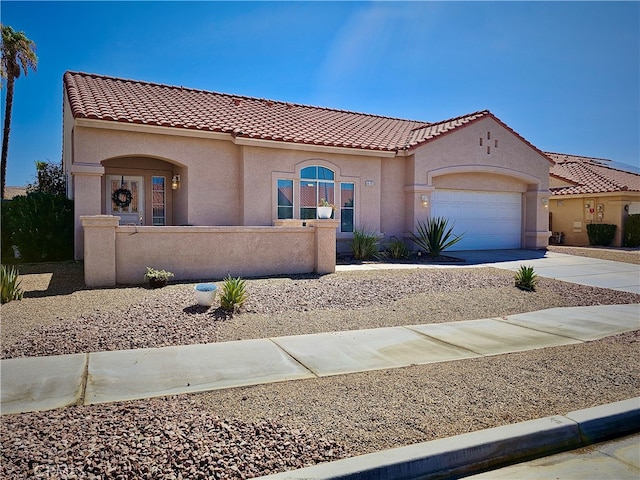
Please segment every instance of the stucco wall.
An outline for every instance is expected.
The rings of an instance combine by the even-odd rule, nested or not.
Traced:
[[[592,223],[613,224],[617,226],[612,246],[622,246],[624,223],[628,215],[624,207],[634,202],[640,201],[640,193],[632,192],[623,194],[615,193],[579,196],[553,196],[549,203],[549,208],[552,215],[552,232],[564,232],[564,245],[585,246],[589,245],[586,225]],[[602,218],[598,214],[598,205],[602,205]],[[590,209],[594,209],[593,214]]]

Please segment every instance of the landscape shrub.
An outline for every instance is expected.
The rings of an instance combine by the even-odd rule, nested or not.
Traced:
[[[0,295],[2,304],[7,303],[13,300],[21,300],[23,296],[23,291],[20,285],[20,283],[18,271],[15,266],[8,267],[3,264],[0,269]]]
[[[609,246],[613,240],[615,233],[616,229],[616,225],[610,224],[587,224],[587,232],[589,240],[590,245],[595,246]]]
[[[379,243],[378,234],[375,232],[370,232],[363,230],[355,229],[353,233],[353,238],[350,245],[353,256],[355,260],[366,260],[372,258],[377,258],[379,251]]]
[[[3,255],[5,251],[6,244],[17,246],[22,261],[28,262],[56,261],[73,259],[74,228],[73,213],[73,202],[64,196],[41,192],[34,192],[23,196],[17,196],[9,202],[3,203],[2,222],[2,229]]]
[[[220,299],[221,308],[228,312],[233,313],[239,310],[246,300],[248,296],[246,289],[246,282],[239,277],[234,278],[229,275],[223,281],[222,291]]]
[[[459,242],[462,238],[464,234],[458,235],[453,234],[453,226],[449,226],[447,219],[442,217],[430,217],[424,222],[418,221],[416,227],[417,234],[410,233],[412,241],[420,248],[426,251],[429,256],[434,257],[440,256],[443,251]]]
[[[521,265],[519,270],[515,273],[515,284],[518,288],[531,291],[535,291],[537,284],[538,278],[532,266]]]
[[[632,248],[640,246],[640,214],[632,214],[627,217],[625,222],[624,229],[624,246],[627,247],[632,247]]]
[[[405,259],[409,257],[409,251],[404,242],[396,237],[392,237],[391,241],[387,244],[387,248],[385,254],[395,260]]]

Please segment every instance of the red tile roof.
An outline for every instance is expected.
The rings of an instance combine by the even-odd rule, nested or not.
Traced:
[[[557,178],[575,184],[570,186],[558,187],[553,187],[549,190],[555,195],[585,194],[630,191],[640,191],[640,175],[635,173],[623,171],[608,165],[609,160],[548,152],[545,154],[555,162],[550,171],[550,175]]]
[[[435,123],[407,120],[354,112],[254,98],[76,72],[65,72],[64,84],[74,118],[83,118],[196,130],[228,133],[234,136],[297,143],[385,151],[396,151],[410,149],[485,117],[489,116],[502,123],[487,110]]]

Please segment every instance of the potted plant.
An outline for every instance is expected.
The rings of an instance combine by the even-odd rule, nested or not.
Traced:
[[[168,282],[169,278],[173,277],[174,273],[163,270],[158,270],[147,266],[147,271],[143,277],[148,281],[151,288],[160,288],[166,286]]]
[[[333,213],[335,206],[327,201],[325,198],[322,198],[318,205],[318,219],[330,219]]]

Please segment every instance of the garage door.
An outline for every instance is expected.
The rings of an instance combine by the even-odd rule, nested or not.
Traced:
[[[517,193],[484,192],[449,190],[436,190],[432,195],[431,215],[448,218],[450,223],[455,221],[454,234],[464,234],[462,240],[448,250],[509,249],[521,247],[521,194]]]

